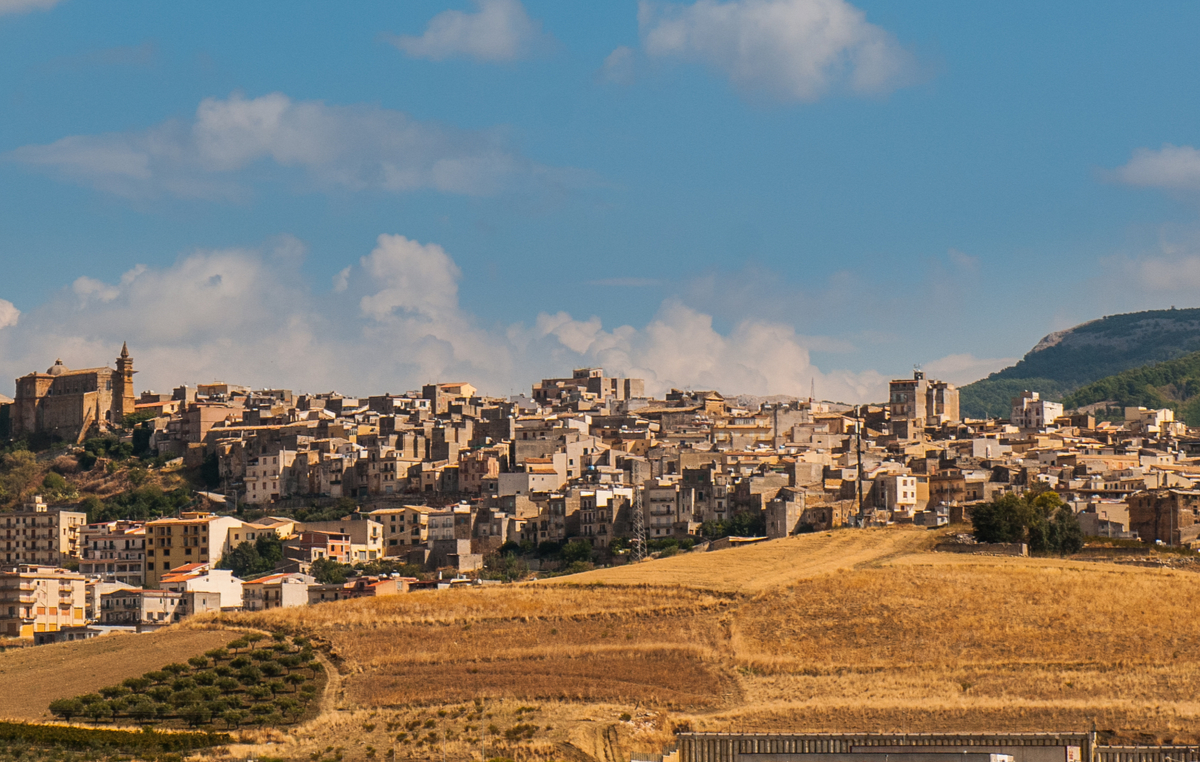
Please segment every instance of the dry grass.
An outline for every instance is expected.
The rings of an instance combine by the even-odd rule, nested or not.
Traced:
[[[142,635],[117,634],[78,642],[12,650],[0,655],[0,683],[6,690],[0,693],[0,719],[17,720],[49,720],[48,706],[52,700],[94,692],[101,688],[187,658],[226,644],[231,638],[228,631],[182,629],[177,627]]]
[[[917,530],[876,529],[872,530],[844,530],[804,535],[713,552],[683,554],[633,565],[604,569],[556,579],[547,582],[592,583],[623,585],[651,582],[738,593],[752,593],[776,589],[810,578],[860,566],[881,564],[892,558],[930,549],[937,538],[933,533]]]
[[[426,593],[219,619],[220,624],[299,628],[327,641],[345,673],[338,708],[277,745],[238,752],[307,759],[311,756],[382,759],[390,748],[400,759],[506,757],[518,759],[621,758],[660,751],[676,723],[714,730],[943,731],[1113,730],[1123,739],[1192,741],[1200,718],[1194,687],[1200,683],[1200,590],[1196,573],[1059,560],[994,558],[929,553],[934,535],[917,529],[822,534],[578,575],[543,584]],[[413,718],[443,724],[457,713],[446,749],[395,738]],[[507,741],[502,732],[520,722],[515,707],[538,707],[533,738]],[[475,698],[487,705],[501,734],[488,737],[472,719]],[[395,726],[389,736],[363,725]]]

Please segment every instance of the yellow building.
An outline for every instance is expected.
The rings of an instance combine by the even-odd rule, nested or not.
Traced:
[[[67,627],[86,626],[86,588],[84,575],[54,567],[16,566],[0,570],[0,635],[9,637],[32,638],[35,633],[52,632]]]
[[[232,517],[215,515],[207,512],[183,512],[179,518],[165,518],[146,523],[146,540],[144,586],[149,589],[159,589],[162,577],[169,575],[171,569],[193,563],[218,562],[230,528],[241,525],[240,521]]]

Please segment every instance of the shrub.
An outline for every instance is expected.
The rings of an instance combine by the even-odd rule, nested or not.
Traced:
[[[244,711],[238,710],[230,710],[222,713],[222,718],[229,728],[237,728],[245,720],[247,715]]]
[[[151,685],[152,681],[149,677],[144,676],[142,677],[132,677],[126,679],[121,683],[132,691],[140,693],[145,691]]]
[[[71,718],[83,714],[85,707],[84,703],[78,698],[57,699],[50,703],[49,708],[50,712],[59,717],[69,722]]]
[[[233,650],[235,654],[241,649],[248,648],[250,644],[249,640],[243,637],[230,642],[227,646],[228,649]]]
[[[186,707],[181,711],[180,715],[190,726],[195,727],[209,722],[212,717],[212,712],[207,707],[198,704],[194,704]]]
[[[139,721],[145,721],[154,717],[156,713],[156,704],[148,698],[142,697],[127,706],[126,711],[129,716]]]
[[[272,694],[268,687],[261,685],[251,687],[247,690],[246,694],[251,697],[258,700],[263,700]]]
[[[113,711],[110,705],[106,701],[101,701],[88,705],[85,709],[85,714],[95,722],[102,722],[109,720],[113,717]]]
[[[188,690],[176,692],[171,695],[168,701],[173,707],[178,708],[189,706],[200,701],[200,694],[194,690]]]
[[[166,686],[154,686],[145,693],[156,702],[166,702],[173,692],[171,688]]]
[[[281,698],[274,703],[279,709],[294,719],[302,710],[304,706],[298,701],[290,697],[288,698]]]
[[[263,676],[262,672],[259,668],[252,666],[248,666],[239,670],[238,679],[243,685],[252,686],[256,685],[261,682]]]

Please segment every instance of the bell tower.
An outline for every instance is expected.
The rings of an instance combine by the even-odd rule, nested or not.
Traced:
[[[135,398],[133,380],[134,371],[133,360],[128,351],[127,343],[123,343],[122,350],[116,362],[116,372],[113,376],[113,389],[112,408],[117,422],[121,421],[124,416],[135,413]]]

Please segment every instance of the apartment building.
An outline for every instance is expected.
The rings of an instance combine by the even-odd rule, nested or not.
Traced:
[[[145,558],[145,528],[143,522],[129,521],[112,521],[85,525],[81,532],[82,557],[79,564],[79,572],[86,576],[140,587],[143,582]]]
[[[296,523],[295,532],[330,532],[346,535],[349,539],[349,561],[353,563],[373,561],[383,557],[386,549],[383,524],[373,519],[360,519],[361,515],[354,515],[355,518],[329,521]]]
[[[0,570],[0,635],[16,638],[32,638],[35,633],[55,632],[63,628],[84,626],[87,622],[87,606],[86,581],[83,575],[56,567],[28,565],[20,565]]]
[[[140,632],[151,631],[178,622],[191,615],[220,610],[220,594],[208,592],[190,591],[175,591],[148,589],[130,589],[101,595],[101,624],[107,625],[133,626]]]
[[[168,574],[161,577],[160,584],[164,590],[179,592],[201,592],[218,594],[218,608],[239,608],[243,606],[243,581],[233,575],[231,570],[213,569],[209,563],[194,563],[173,569]]]
[[[79,559],[81,553],[80,530],[86,524],[86,513],[48,506],[40,495],[35,497],[32,503],[21,509],[5,515],[0,521],[0,548],[5,564],[26,565],[58,566],[68,559]]]
[[[280,573],[242,582],[243,610],[251,612],[264,611],[270,609],[303,606],[309,605],[309,586],[316,584],[316,579],[308,575],[297,573]]]
[[[153,589],[161,588],[161,579],[174,568],[189,564],[214,562],[219,561],[230,528],[242,525],[240,521],[233,517],[219,516],[206,512],[183,512],[180,517],[155,520],[146,524],[146,557],[144,585]]]

